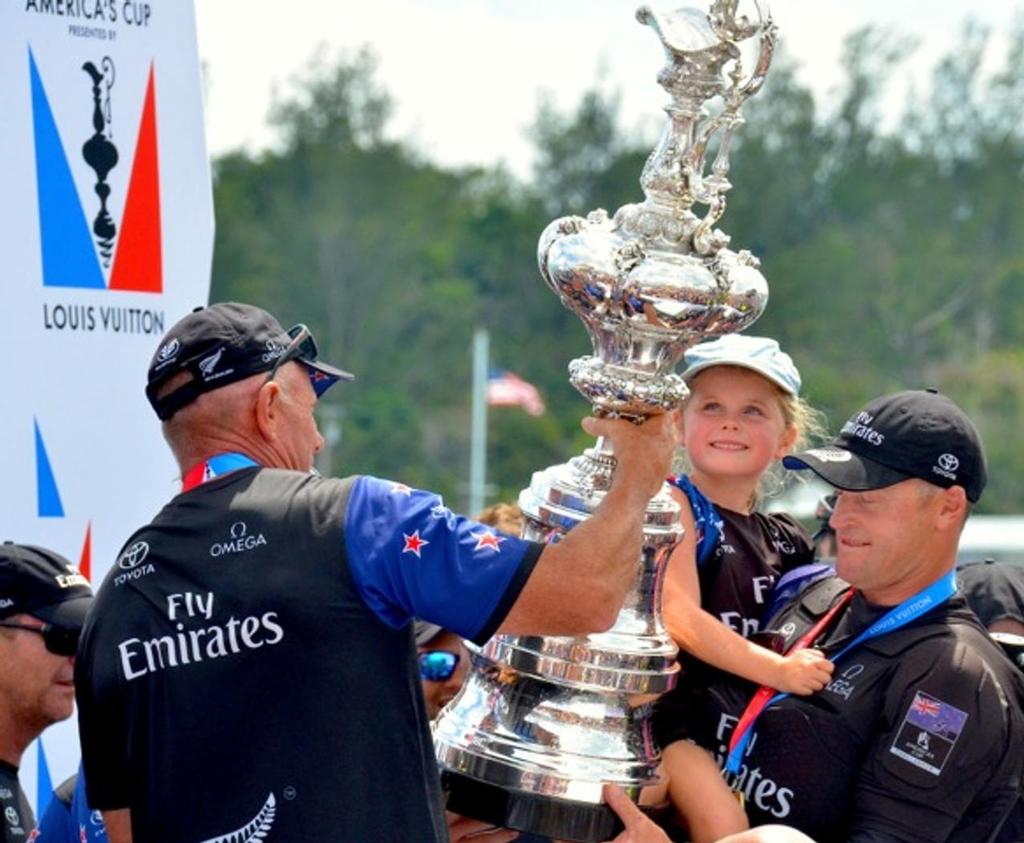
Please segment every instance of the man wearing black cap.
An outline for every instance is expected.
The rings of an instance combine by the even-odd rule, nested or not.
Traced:
[[[961,565],[957,574],[960,588],[969,604],[990,633],[1007,634],[1024,638],[1024,565],[986,559]]]
[[[330,385],[351,375],[318,361],[316,345],[305,325],[286,333],[269,313],[248,305],[229,303],[198,310],[172,327],[151,361],[146,392],[182,473],[183,489],[150,523],[130,537],[98,594],[96,609],[84,633],[78,673],[81,733],[89,802],[103,812],[111,840],[151,843],[247,839],[424,843],[447,840],[444,811],[419,680],[411,619],[417,616],[480,643],[497,631],[564,635],[609,628],[635,576],[644,508],[663,482],[673,448],[671,426],[664,417],[636,425],[620,420],[585,419],[586,431],[612,439],[619,462],[612,485],[593,516],[556,544],[544,545],[508,536],[453,513],[437,495],[364,475],[334,480],[312,474],[314,456],[323,443],[313,416],[317,398]],[[500,831],[485,841],[512,839]]]
[[[74,705],[73,667],[79,636],[93,597],[88,582],[65,557],[43,548],[5,542],[0,545],[0,815],[0,842],[24,841],[35,820],[17,780],[18,767],[25,748],[48,726],[71,716]]]
[[[789,652],[802,645],[820,648],[836,665],[827,688],[808,697],[789,697],[739,681],[720,680],[695,698],[691,736],[719,759],[728,784],[743,795],[752,825],[784,823],[823,841],[855,843],[976,842],[994,840],[1019,798],[1024,764],[1024,683],[957,592],[954,571],[958,538],[971,505],[979,499],[987,478],[985,458],[976,427],[950,399],[933,391],[907,391],[877,399],[847,421],[831,445],[786,457],[787,468],[811,470],[839,489],[831,524],[837,537],[836,577],[815,580],[773,615],[766,628],[779,634]]]

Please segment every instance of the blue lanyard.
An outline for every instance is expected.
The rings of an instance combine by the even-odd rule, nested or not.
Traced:
[[[257,462],[242,454],[230,452],[214,456],[194,466],[184,475],[182,492],[186,492],[199,485],[221,475],[240,469],[259,466]]]
[[[865,641],[885,635],[910,623],[934,608],[950,599],[957,591],[957,585],[955,571],[951,571],[888,612],[881,618],[873,623],[828,660],[834,662]],[[742,758],[753,732],[752,726],[741,737],[729,754],[726,765],[726,771],[735,774],[739,772]],[[764,710],[790,695],[786,693],[778,693],[764,706]]]

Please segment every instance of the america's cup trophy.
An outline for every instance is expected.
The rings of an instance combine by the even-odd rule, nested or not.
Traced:
[[[538,257],[542,277],[565,305],[583,319],[595,352],[569,364],[571,383],[593,404],[594,413],[640,419],[676,408],[688,391],[673,369],[687,348],[702,340],[744,329],[762,313],[769,293],[755,256],[728,248],[729,237],[714,226],[724,211],[731,135],[742,122],[740,106],[762,86],[774,50],[775,26],[757,7],[757,22],[737,14],[737,0],[714,0],[709,12],[686,8],[661,13],[641,6],[636,17],[658,34],[668,58],[657,79],[671,97],[668,126],[640,176],[645,201],[620,208],[611,220],[604,210],[553,221],[539,238]],[[659,751],[650,737],[651,702],[676,683],[676,648],[660,619],[663,565],[681,536],[677,507],[665,486],[648,505],[635,583],[611,631],[582,637],[497,636],[472,652],[473,669],[461,691],[435,723],[434,738],[449,809],[500,825],[571,841],[608,841],[621,826],[600,795],[604,781],[619,784],[641,806],[659,791]],[[599,438],[594,446],[565,464],[538,471],[518,499],[526,517],[525,538],[553,542],[591,514],[608,488],[616,461],[607,441]],[[747,72],[739,42],[755,37],[752,71]],[[709,173],[705,166],[712,143],[717,150]]]

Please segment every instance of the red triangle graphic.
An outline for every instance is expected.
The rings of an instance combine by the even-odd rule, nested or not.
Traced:
[[[123,218],[118,238],[109,290],[162,293],[162,253],[158,155],[154,79],[154,69],[151,65]]]
[[[87,579],[91,580],[91,522],[89,522],[87,528],[78,566],[80,573]]]

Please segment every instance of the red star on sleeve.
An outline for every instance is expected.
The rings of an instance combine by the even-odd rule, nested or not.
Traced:
[[[500,545],[505,539],[493,533],[485,531],[479,534],[476,533],[470,534],[478,540],[473,552],[485,549],[490,549],[500,553]]]
[[[414,553],[419,558],[421,558],[421,548],[429,544],[430,542],[421,538],[417,529],[413,534],[403,534],[405,544],[402,553]]]

